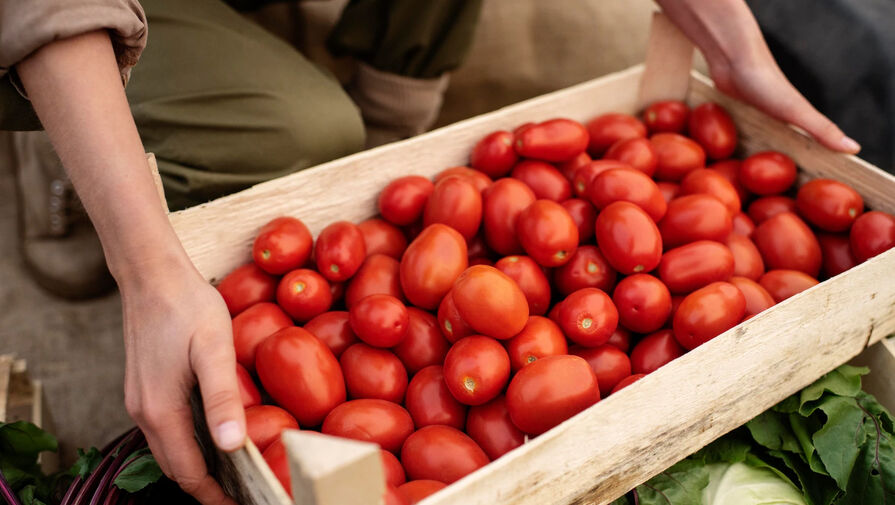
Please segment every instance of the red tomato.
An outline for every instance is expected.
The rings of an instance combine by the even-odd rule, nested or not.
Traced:
[[[847,185],[830,179],[815,179],[800,186],[796,199],[796,205],[799,212],[808,222],[826,231],[839,232],[849,229],[856,219],[863,211],[863,199],[854,189]]]
[[[753,201],[749,206],[747,212],[754,224],[758,225],[771,218],[779,214],[786,212],[796,213],[796,201],[792,198],[784,196],[774,195],[759,198]]]
[[[641,379],[647,375],[645,374],[635,374],[627,377],[619,382],[612,390],[609,394],[614,394],[624,388]]]
[[[321,428],[322,433],[335,436],[379,444],[382,449],[392,452],[398,451],[407,438],[413,433],[414,427],[410,414],[400,405],[388,401],[377,399],[358,399],[346,402],[334,408],[326,417]]]
[[[542,315],[546,313],[549,307],[551,297],[550,284],[542,268],[533,260],[526,256],[508,256],[495,263],[494,267],[504,273],[517,284],[522,291],[528,303],[530,315]]]
[[[604,171],[612,169],[625,169],[634,170],[634,168],[627,164],[616,160],[594,160],[578,168],[574,174],[571,181],[574,194],[578,197],[583,198],[587,198],[587,191],[593,180]]]
[[[732,119],[725,109],[718,104],[709,102],[700,105],[691,110],[688,126],[689,135],[703,147],[708,157],[715,160],[727,158],[733,153],[737,145],[737,131]]]
[[[732,233],[746,237],[750,237],[754,231],[755,225],[750,217],[743,212],[735,213],[732,218]]]
[[[740,212],[741,208],[741,201],[736,189],[728,180],[716,170],[706,169],[696,169],[687,174],[681,182],[680,189],[680,195],[699,194],[707,194],[715,197],[725,205],[732,216]]]
[[[279,439],[283,431],[287,429],[299,429],[299,425],[293,416],[279,407],[268,405],[257,405],[246,409],[245,413],[247,437],[257,446],[259,451],[264,452],[275,440]]]
[[[680,194],[680,185],[676,183],[664,181],[660,181],[656,183],[664,199],[668,204]]]
[[[307,427],[319,425],[330,411],[346,399],[345,383],[338,361],[326,345],[304,329],[293,327],[281,330],[268,338],[258,347],[256,359],[256,368],[263,387],[277,403],[293,415],[300,424]]]
[[[426,178],[416,175],[412,175],[395,179],[384,188],[378,199],[378,205],[379,211],[383,218],[393,224],[400,226],[404,226],[414,223],[422,217],[423,211],[430,196],[434,190],[434,184]]]
[[[655,173],[655,179],[675,182],[680,180],[691,171],[705,166],[705,153],[700,145],[694,141],[677,133],[658,133],[649,137],[658,158],[658,162]]]
[[[583,199],[575,198],[570,198],[560,203],[570,215],[578,228],[579,244],[588,242],[593,239],[597,212],[593,205]]]
[[[474,334],[474,330],[466,322],[460,315],[453,298],[452,291],[443,298],[438,310],[437,317],[440,330],[451,344],[462,338]]]
[[[362,343],[358,343],[348,348],[341,356],[340,363],[345,381],[348,394],[352,399],[370,398],[385,400],[400,404],[403,400],[408,384],[408,377],[407,372],[400,360],[389,350],[375,348]]]
[[[493,182],[487,175],[480,171],[463,166],[456,166],[444,170],[435,176],[434,181],[436,186],[444,179],[453,176],[458,176],[471,184],[481,193],[491,186]]]
[[[510,362],[507,352],[497,340],[479,335],[473,335],[457,341],[450,349],[445,359],[443,372],[446,384],[452,395],[460,402],[467,405],[480,405],[489,401],[501,393],[509,378],[510,372]]]
[[[515,147],[517,154],[524,157],[551,162],[562,162],[570,160],[586,150],[588,145],[589,137],[587,129],[578,122],[568,119],[560,118],[546,121],[532,126],[516,134]]]
[[[849,234],[834,234],[818,233],[817,237],[822,253],[822,270],[826,276],[831,277],[835,276],[855,266],[858,262],[851,249],[849,238]]]
[[[753,316],[776,304],[775,300],[768,291],[757,282],[749,278],[734,276],[728,281],[738,288],[744,296],[746,303],[745,316]]]
[[[361,232],[366,246],[366,252],[368,257],[374,254],[383,254],[399,260],[407,246],[407,240],[402,231],[394,225],[384,220],[376,218],[372,218],[362,222],[357,225]]]
[[[281,275],[305,264],[310,256],[313,239],[307,227],[298,219],[290,217],[280,217],[269,222],[261,228],[253,244],[252,254],[255,263],[263,270],[270,274]]]
[[[382,499],[382,505],[410,505],[409,501],[398,491],[396,487],[389,484],[386,484]]]
[[[859,263],[895,247],[895,216],[879,211],[871,211],[860,216],[855,222],[850,231],[850,242],[853,254]]]
[[[609,296],[604,292],[596,288],[584,288],[571,294],[563,300],[558,317],[558,323],[567,337],[577,344],[592,347],[605,344],[617,326],[619,318],[618,312]]]
[[[511,177],[521,181],[531,188],[537,199],[546,199],[561,202],[571,197],[571,183],[554,166],[544,162],[531,160],[525,160],[516,165],[512,170]]]
[[[334,282],[342,282],[352,277],[361,265],[366,257],[366,249],[362,233],[356,225],[346,221],[339,221],[329,225],[322,230],[315,245],[315,254],[317,269],[327,280]]]
[[[665,215],[667,208],[667,203],[655,182],[642,172],[625,169],[612,169],[603,172],[594,178],[588,191],[588,197],[597,209],[603,209],[613,202],[620,201],[625,201],[633,203],[643,209],[656,223]]]
[[[398,491],[407,501],[408,505],[414,505],[425,498],[446,487],[446,484],[435,480],[420,479],[408,482],[398,487]]]
[[[349,309],[362,299],[373,294],[385,294],[390,295],[400,300],[404,298],[400,282],[400,265],[399,261],[389,256],[378,254],[368,256],[354,277],[349,282],[345,294],[345,304]]]
[[[819,283],[816,279],[805,273],[797,270],[776,269],[767,271],[759,280],[759,283],[773,298],[778,303]]]
[[[524,183],[516,179],[506,178],[496,181],[483,196],[483,218],[484,236],[488,246],[496,252],[503,255],[521,253],[522,249],[516,234],[516,222],[519,215],[527,207],[536,200],[535,193]]]
[[[561,307],[562,301],[555,303],[547,315],[548,319],[555,322],[555,323],[559,324],[559,314]]]
[[[581,347],[577,346],[570,349],[570,354],[584,358],[595,374],[601,396],[607,396],[618,383],[631,374],[631,361],[625,352],[610,344],[606,344],[598,347]]]
[[[325,343],[337,358],[349,347],[359,341],[349,324],[349,315],[347,311],[331,311],[320,314],[309,321],[302,327],[306,330],[310,332],[324,343]]]
[[[704,194],[694,194],[679,197],[669,203],[667,213],[659,225],[663,243],[666,248],[671,248],[699,240],[711,240],[723,243],[732,230],[732,218],[723,203],[713,196]]]
[[[663,256],[658,271],[659,277],[672,293],[679,294],[685,294],[717,281],[725,281],[733,275],[735,267],[735,259],[729,248],[723,244],[714,241],[700,240],[667,251]],[[627,328],[643,333],[647,333],[654,330],[639,330],[623,322]]]
[[[507,351],[510,359],[511,367],[514,372],[535,361],[546,356],[568,354],[568,349],[565,337],[558,325],[550,319],[540,316],[531,316],[523,330],[509,341],[507,345]]]
[[[352,329],[361,341],[376,347],[391,347],[399,344],[405,337],[409,324],[409,316],[406,306],[399,300],[393,296],[382,294],[374,294],[366,297],[354,304],[349,310],[349,322]]]
[[[231,316],[235,316],[254,304],[273,301],[278,280],[265,272],[252,262],[239,267],[226,276],[217,286],[217,290],[219,291],[227,306]]]
[[[629,164],[635,169],[650,177],[655,173],[658,162],[658,157],[656,152],[651,143],[648,139],[638,137],[619,140],[609,148],[603,159],[611,159],[620,161]]]
[[[675,337],[685,349],[691,350],[738,324],[742,320],[745,313],[745,298],[740,290],[735,286],[727,282],[716,282],[697,290],[685,297],[674,316],[673,327]]]
[[[526,436],[511,421],[506,405],[506,398],[502,395],[487,403],[470,408],[467,420],[466,430],[469,436],[481,447],[492,461],[513,449],[522,445]]]
[[[568,261],[578,245],[579,240],[577,226],[568,212],[559,204],[550,200],[537,200],[524,209],[518,216],[516,224],[516,232],[523,249],[530,256],[539,264],[546,267],[560,266]]]
[[[554,270],[554,284],[561,295],[566,296],[577,290],[589,287],[598,288],[607,292],[611,291],[615,285],[616,277],[616,272],[609,264],[597,246],[587,245],[578,248],[568,263]]]
[[[345,283],[330,283],[330,290],[332,298],[332,304],[338,304],[344,300],[345,292]]]
[[[469,268],[458,277],[451,292],[453,300],[462,319],[476,332],[498,339],[509,339],[523,328],[528,320],[529,308],[525,295],[516,282],[511,278],[496,268],[484,265],[477,265]]]
[[[290,498],[292,497],[291,478],[289,464],[285,447],[281,439],[277,439],[263,452],[262,456],[265,461]]]
[[[783,213],[770,218],[759,225],[754,232],[752,238],[761,254],[767,269],[790,269],[802,271],[814,277],[818,275],[821,264],[821,253],[820,246],[815,236],[807,225],[796,215],[792,213]]]
[[[690,112],[689,108],[684,102],[675,100],[668,100],[653,103],[646,108],[643,114],[643,120],[648,130],[652,133],[663,132],[682,133],[686,126],[688,117]]]
[[[411,416],[416,427],[420,428],[430,425],[445,425],[463,430],[467,415],[467,407],[455,399],[448,388],[445,382],[442,366],[438,365],[432,365],[421,370],[413,377],[408,386],[405,405]]]
[[[236,365],[236,374],[240,396],[243,408],[247,408],[261,404],[261,400],[260,393],[251,376],[244,366],[238,363]]]
[[[611,336],[606,345],[610,345],[615,347],[626,353],[630,350],[631,332],[620,326],[619,326]]]
[[[481,193],[467,180],[461,177],[454,176],[443,179],[437,183],[433,192],[430,196],[425,208],[423,222],[426,227],[436,223],[443,223],[455,229],[467,240],[471,239],[477,232],[482,219],[482,200]]]
[[[397,487],[406,482],[406,477],[403,467],[395,455],[392,453],[383,449],[379,449],[387,486]]]
[[[408,247],[401,261],[400,279],[404,294],[411,303],[421,308],[431,310],[437,307],[443,297],[451,288],[457,277],[467,268],[468,262],[466,241],[457,231],[443,224],[435,224],[425,228]]]
[[[409,477],[415,480],[420,479],[435,480],[449,484],[457,480],[489,463],[487,455],[471,438],[457,429],[441,425],[433,425],[421,428],[408,437],[401,451],[401,460]]]
[[[671,309],[671,295],[668,287],[655,277],[647,274],[634,274],[624,279],[616,286],[612,299],[617,309],[620,323],[630,330],[640,333],[649,333],[657,330],[663,326],[669,317]],[[660,264],[660,274],[662,271],[662,264]],[[663,259],[663,264],[667,255]]]
[[[595,157],[600,156],[616,142],[625,138],[646,137],[647,131],[646,126],[639,120],[631,115],[618,113],[609,113],[596,117],[587,123],[587,129],[589,136],[588,152]]]
[[[588,362],[577,356],[566,355],[545,357],[519,370],[511,381],[506,394],[506,405],[513,423],[523,432],[534,435],[543,433],[599,401],[600,393],[596,377]]]
[[[333,296],[329,283],[318,272],[308,269],[297,269],[286,274],[279,283],[276,296],[278,304],[296,321],[305,322],[320,314],[329,310],[332,304]]]
[[[663,239],[655,223],[646,212],[632,203],[619,201],[611,204],[602,210],[597,219],[595,228],[597,243],[603,255],[614,269],[623,274],[628,274],[651,271],[660,263]]]
[[[649,374],[668,363],[686,353],[686,350],[676,341],[672,330],[664,329],[646,336],[636,345],[631,353],[631,369],[636,374]]]
[[[739,160],[729,159],[727,160],[718,161],[707,167],[709,169],[716,171],[731,183],[737,192],[741,202],[745,202],[749,198],[749,193],[739,180],[739,173],[742,162]]]
[[[685,295],[672,295],[672,308],[670,316],[670,323],[672,323],[675,315],[677,311],[685,297]]]
[[[783,193],[791,187],[795,181],[797,174],[795,163],[787,155],[774,151],[768,151],[755,154],[744,160],[740,168],[739,179],[745,188],[758,195],[770,195]]]
[[[581,167],[592,161],[591,157],[586,152],[582,152],[577,156],[568,161],[559,163],[557,167],[560,171],[571,183],[574,179],[575,172]]]
[[[413,307],[408,307],[409,322],[407,334],[401,343],[391,349],[402,362],[409,373],[413,374],[428,366],[442,363],[450,345],[440,331],[437,320],[432,314]]]
[[[738,276],[745,277],[755,281],[764,273],[764,263],[758,249],[752,240],[745,236],[732,233],[727,239],[726,244],[733,256],[734,264],[733,275]]]
[[[232,321],[233,338],[237,362],[250,371],[255,371],[255,358],[257,347],[269,336],[284,328],[294,326],[292,321],[276,304],[263,302],[250,307],[235,317]]]
[[[518,157],[514,148],[514,134],[507,131],[497,131],[491,133],[480,140],[473,149],[470,158],[470,165],[474,168],[483,172],[493,178],[501,177],[507,174],[517,162]]]

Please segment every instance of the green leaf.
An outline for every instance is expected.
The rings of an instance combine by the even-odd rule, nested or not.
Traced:
[[[866,414],[858,407],[854,398],[838,396],[826,398],[817,407],[825,414],[827,419],[823,427],[813,434],[812,440],[818,456],[823,463],[827,473],[834,479],[841,490],[845,491],[849,478],[852,473],[861,448],[866,442],[867,435],[863,427]]]
[[[609,504],[610,505],[630,505],[630,501],[628,499],[627,494],[618,498]]]
[[[854,400],[864,415],[863,427],[868,439],[861,447],[852,472],[849,478],[846,493],[836,505],[881,504],[895,502],[895,441],[893,441],[892,420],[887,411],[870,395],[863,393]]]
[[[83,449],[77,448],[78,458],[68,472],[70,475],[80,477],[83,479],[93,472],[96,467],[101,463],[103,456],[97,448],[91,447],[86,453]]]
[[[20,421],[12,423],[0,423],[0,459],[11,462],[17,466],[36,464],[39,452],[48,451],[56,452],[59,446],[55,437],[31,423]]]
[[[805,499],[811,505],[828,505],[832,504],[840,492],[834,480],[828,476],[820,474],[814,472],[806,462],[796,454],[785,452],[775,451],[774,455],[780,458],[783,462],[796,476]]]
[[[635,489],[639,505],[702,505],[701,497],[702,489],[709,484],[709,472],[701,462],[690,459],[686,459],[679,462]]]
[[[716,463],[732,463],[745,461],[751,449],[751,445],[749,443],[734,437],[732,433],[715,441],[699,451],[690,457],[707,464]]]
[[[37,486],[31,484],[18,491],[17,495],[22,505],[47,505],[44,501],[40,499],[40,495],[37,491]]]
[[[791,452],[801,454],[801,446],[792,431],[787,415],[772,410],[768,410],[748,422],[746,426],[755,441],[759,444],[769,449]]]
[[[828,474],[816,452],[811,436],[823,426],[820,416],[803,417],[798,414],[789,414],[789,420],[792,431],[800,445],[802,459],[807,462],[812,470],[823,475],[828,475]]]
[[[148,485],[156,482],[162,477],[162,472],[156,461],[152,455],[147,452],[134,458],[118,476],[114,481],[114,485],[125,491],[132,493],[139,491]]]
[[[804,416],[810,416],[818,406],[816,401],[827,393],[839,396],[854,397],[861,392],[861,377],[869,373],[869,369],[865,367],[855,367],[847,365],[843,365],[825,375],[803,390],[798,394],[800,403],[799,413]]]

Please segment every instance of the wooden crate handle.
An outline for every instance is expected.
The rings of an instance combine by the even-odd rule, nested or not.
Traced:
[[[167,211],[168,208],[163,185],[158,168],[156,159],[154,153],[146,153],[147,163],[160,200]]]
[[[656,101],[665,100],[684,100],[687,95],[693,61],[694,47],[692,43],[670,20],[666,15],[656,11],[653,16],[646,55],[645,66],[640,85],[638,99],[638,108],[641,109]]]

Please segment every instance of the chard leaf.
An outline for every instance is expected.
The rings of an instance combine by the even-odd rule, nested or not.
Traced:
[[[816,473],[811,468],[799,455],[787,452],[773,451],[773,455],[779,458],[793,473],[796,477],[804,497],[809,505],[831,505],[841,492],[838,488],[834,480],[828,476]]]
[[[846,491],[849,478],[852,473],[861,448],[866,442],[867,434],[864,428],[865,414],[859,407],[854,398],[838,396],[830,396],[817,406],[827,417],[826,423],[812,435],[812,440],[818,457],[822,461],[827,473],[834,479],[841,490]]]
[[[32,484],[25,487],[18,491],[17,495],[22,505],[46,505],[46,503],[40,499],[37,495],[36,490],[36,486]]]
[[[872,396],[863,393],[855,400],[864,415],[863,428],[867,435],[866,443],[862,445],[852,472],[849,478],[845,495],[836,505],[880,504],[895,503],[895,442],[892,438],[892,420],[888,413]]]
[[[147,452],[132,459],[114,481],[114,485],[121,489],[130,493],[134,493],[141,490],[150,484],[157,482],[162,477],[162,472],[153,456]]]
[[[77,451],[79,457],[70,469],[69,472],[72,476],[80,477],[83,479],[87,478],[99,464],[102,461],[103,457],[97,448],[91,447],[87,452],[79,448]]]
[[[789,414],[789,422],[793,433],[800,444],[802,459],[809,464],[810,468],[817,473],[827,475],[828,474],[816,452],[811,436],[823,426],[819,416],[803,417],[798,414]]]
[[[705,464],[692,459],[686,459],[679,462],[635,489],[636,502],[640,505],[702,505],[701,495],[703,490],[709,483],[709,474]]]
[[[630,505],[630,501],[628,499],[627,494],[618,498],[609,504],[610,505]]]
[[[17,466],[25,466],[35,464],[40,452],[47,451],[57,452],[58,444],[55,437],[31,423],[20,421],[12,423],[0,423],[0,459]]]
[[[856,397],[861,391],[861,377],[869,373],[869,369],[865,367],[855,367],[847,365],[843,365],[825,375],[801,391],[798,395],[800,402],[799,413],[803,416],[810,416],[818,406],[817,400],[821,399],[824,395],[829,393],[837,396]]]
[[[798,440],[792,432],[787,415],[772,410],[768,410],[749,421],[746,425],[755,442],[768,449],[784,451],[801,454],[801,446]]]
[[[696,453],[691,457],[706,464],[719,463],[732,463],[745,461],[751,449],[750,444],[737,438],[730,434],[715,441]]]

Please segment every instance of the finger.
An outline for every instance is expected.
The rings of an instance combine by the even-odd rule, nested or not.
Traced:
[[[246,436],[245,416],[237,383],[235,353],[232,343],[231,329],[219,330],[219,335],[207,338],[194,338],[190,352],[191,365],[198,380],[203,402],[207,423],[216,445],[223,451],[232,451],[240,448],[244,445]]]
[[[859,152],[861,147],[857,142],[849,137],[834,123],[815,108],[800,94],[793,87],[791,99],[787,101],[790,105],[783,109],[782,119],[805,130],[810,135],[823,145],[831,150],[853,154]]]

